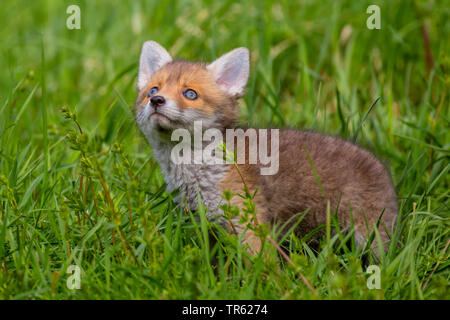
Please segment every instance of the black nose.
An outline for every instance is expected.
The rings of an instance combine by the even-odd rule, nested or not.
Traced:
[[[165,105],[165,100],[163,96],[158,95],[156,96],[151,97],[150,102],[151,100],[151,104],[155,107],[162,106],[164,103]]]

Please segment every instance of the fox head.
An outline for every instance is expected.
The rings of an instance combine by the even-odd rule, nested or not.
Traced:
[[[143,45],[140,57],[137,88],[139,92],[136,104],[136,118],[139,125],[146,135],[156,131],[170,132],[178,128],[192,130],[194,121],[202,121],[203,129],[214,128],[223,129],[232,124],[237,118],[237,99],[243,96],[249,73],[249,52],[247,48],[238,48],[231,51],[209,64],[204,63],[173,60],[169,53],[160,45],[153,41],[147,41]]]

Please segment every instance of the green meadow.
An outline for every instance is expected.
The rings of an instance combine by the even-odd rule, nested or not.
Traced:
[[[228,1],[15,1],[3,0],[0,17],[0,299],[450,299],[450,210],[449,191],[450,123],[450,3],[446,1],[262,0],[240,2]],[[353,235],[340,233],[330,211],[325,236],[317,249],[308,245],[308,235],[296,236],[291,232],[278,242],[264,241],[267,257],[248,256],[238,237],[229,235],[205,220],[205,208],[193,213],[177,206],[165,188],[164,179],[147,142],[133,118],[140,47],[146,39],[158,41],[177,59],[211,61],[235,47],[245,46],[251,51],[251,73],[245,97],[240,101],[241,122],[251,126],[307,129],[344,137],[370,150],[386,164],[398,194],[399,222],[390,247],[378,258],[371,248],[354,246]],[[81,29],[68,29],[66,8],[73,3],[80,6]],[[381,29],[368,29],[366,8],[373,3],[380,7]],[[380,289],[367,286],[369,265],[379,266]],[[72,265],[80,270],[80,289],[72,288],[74,274]],[[247,195],[247,213],[254,211],[251,196]],[[274,233],[261,232],[266,239],[278,239]],[[226,207],[227,212],[237,214],[234,207]]]

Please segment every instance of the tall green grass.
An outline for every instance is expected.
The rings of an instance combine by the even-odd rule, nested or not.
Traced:
[[[0,13],[0,231],[0,297],[6,299],[198,299],[448,299],[450,222],[449,215],[449,70],[450,8],[442,1],[247,1],[124,1],[113,3],[76,0],[81,9],[81,30],[68,30],[66,8],[73,2],[49,1],[3,1]],[[176,58],[209,61],[236,47],[245,46],[251,50],[251,74],[246,95],[241,104],[241,121],[250,125],[306,128],[344,137],[370,149],[387,164],[399,196],[400,222],[393,245],[379,259],[368,249],[344,245],[349,240],[339,233],[332,237],[331,230],[336,228],[330,217],[326,235],[318,251],[309,247],[306,240],[289,234],[282,245],[288,255],[286,260],[269,240],[264,243],[269,257],[248,257],[237,239],[206,222],[204,208],[195,213],[186,212],[172,202],[173,195],[166,192],[162,176],[147,143],[135,124],[132,111],[140,46],[148,38],[162,43]],[[372,3],[381,7],[381,30],[366,29],[366,9]],[[82,268],[81,289],[72,291],[66,287],[67,269],[71,264]],[[381,290],[368,290],[366,269],[372,263],[381,268]],[[427,63],[423,29],[429,35],[433,66]],[[228,207],[226,212],[233,214],[236,208]],[[252,202],[249,196],[247,202],[251,213]]]

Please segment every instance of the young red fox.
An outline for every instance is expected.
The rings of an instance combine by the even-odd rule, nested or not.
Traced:
[[[398,213],[396,194],[386,169],[372,154],[347,141],[313,132],[292,130],[279,130],[276,135],[279,140],[269,148],[271,153],[278,152],[278,170],[273,174],[262,174],[260,169],[268,163],[247,163],[235,165],[227,163],[175,163],[171,154],[177,142],[170,137],[178,128],[193,133],[195,122],[201,121],[204,130],[213,128],[225,134],[233,128],[238,115],[237,100],[243,96],[249,73],[249,51],[245,48],[237,48],[219,58],[210,64],[173,60],[167,51],[155,41],[144,42],[140,58],[138,81],[139,92],[136,104],[136,119],[152,148],[154,155],[160,166],[169,190],[179,189],[180,193],[175,200],[180,202],[184,199],[191,210],[196,210],[199,196],[208,210],[207,219],[220,222],[229,230],[246,230],[244,237],[248,246],[257,252],[261,249],[261,239],[250,229],[239,225],[239,219],[233,219],[232,226],[222,217],[223,191],[228,190],[235,194],[243,194],[244,185],[252,195],[256,191],[255,201],[257,223],[272,226],[287,223],[291,226],[297,221],[291,217],[304,215],[296,230],[296,234],[303,235],[326,223],[327,211],[336,212],[342,229],[348,230],[354,227],[355,241],[363,245],[378,223],[378,231],[386,250]],[[233,196],[232,204],[242,208],[244,204],[243,197]],[[263,139],[260,130],[256,130],[260,146]],[[253,154],[246,149],[245,153],[247,157]],[[273,133],[264,136],[276,137]]]

